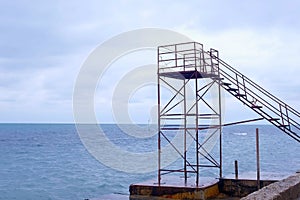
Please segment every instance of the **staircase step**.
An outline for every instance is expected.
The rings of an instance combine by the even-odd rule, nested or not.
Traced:
[[[229,86],[231,85],[231,83],[223,82],[222,85]]]
[[[278,118],[270,118],[269,121],[277,121],[281,119]]]
[[[256,105],[252,105],[251,108],[257,109],[261,109],[262,107],[263,106]]]
[[[212,77],[213,80],[224,80],[224,78],[220,77]]]
[[[290,126],[288,125],[280,125],[277,127],[282,128],[286,128]]]
[[[246,95],[247,94],[243,94],[237,93],[239,94],[235,94],[234,96],[241,97],[245,97]]]
[[[239,90],[235,88],[229,88],[226,90],[231,91],[235,91],[235,92]]]

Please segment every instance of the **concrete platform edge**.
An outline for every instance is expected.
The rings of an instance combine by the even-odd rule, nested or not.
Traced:
[[[243,198],[240,200],[254,200],[254,199],[258,200],[262,199],[267,200],[282,200],[291,199],[291,200],[295,199],[300,198],[300,173],[297,173],[287,178],[277,182],[271,184],[255,192],[254,192]]]

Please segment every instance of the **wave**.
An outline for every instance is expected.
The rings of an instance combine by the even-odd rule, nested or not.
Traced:
[[[246,132],[236,132],[238,133],[233,133],[233,135],[244,136],[248,135],[247,134]]]

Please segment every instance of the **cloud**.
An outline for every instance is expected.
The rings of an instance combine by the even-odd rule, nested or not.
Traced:
[[[92,0],[88,1],[74,1],[70,2],[57,0],[51,1],[26,1],[1,1],[0,6],[0,75],[0,100],[2,117],[0,121],[46,121],[61,120],[72,121],[72,94],[74,82],[84,60],[93,49],[100,43],[124,31],[146,27],[153,27],[168,28],[185,34],[203,44],[206,48],[213,47],[219,50],[222,58],[255,81],[286,100],[291,102],[300,97],[297,91],[300,82],[297,77],[300,71],[298,66],[300,45],[299,30],[299,1],[284,2],[278,1],[253,1],[249,2],[228,0],[226,4],[222,1],[192,1],[188,3],[168,0],[163,2],[122,0],[113,2]],[[116,63],[114,69],[123,68],[118,73],[119,78],[132,67],[133,56]],[[102,92],[110,94],[115,84],[106,84]],[[141,55],[135,65],[148,64],[149,60],[143,60]],[[109,102],[112,95],[101,96],[101,102]],[[140,97],[136,97],[136,102],[143,102],[143,93],[139,93]],[[105,116],[112,118],[107,109]],[[291,84],[293,89],[287,89]],[[32,117],[27,113],[34,113]]]

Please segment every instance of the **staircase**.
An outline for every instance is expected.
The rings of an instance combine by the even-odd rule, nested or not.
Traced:
[[[218,51],[212,49],[209,51],[204,53],[206,57],[211,57],[211,64],[214,68],[218,68],[219,76],[213,77],[221,86],[223,88],[232,95],[255,112],[275,126],[288,135],[300,143],[300,113],[267,91],[244,75],[222,60],[218,56]]]

